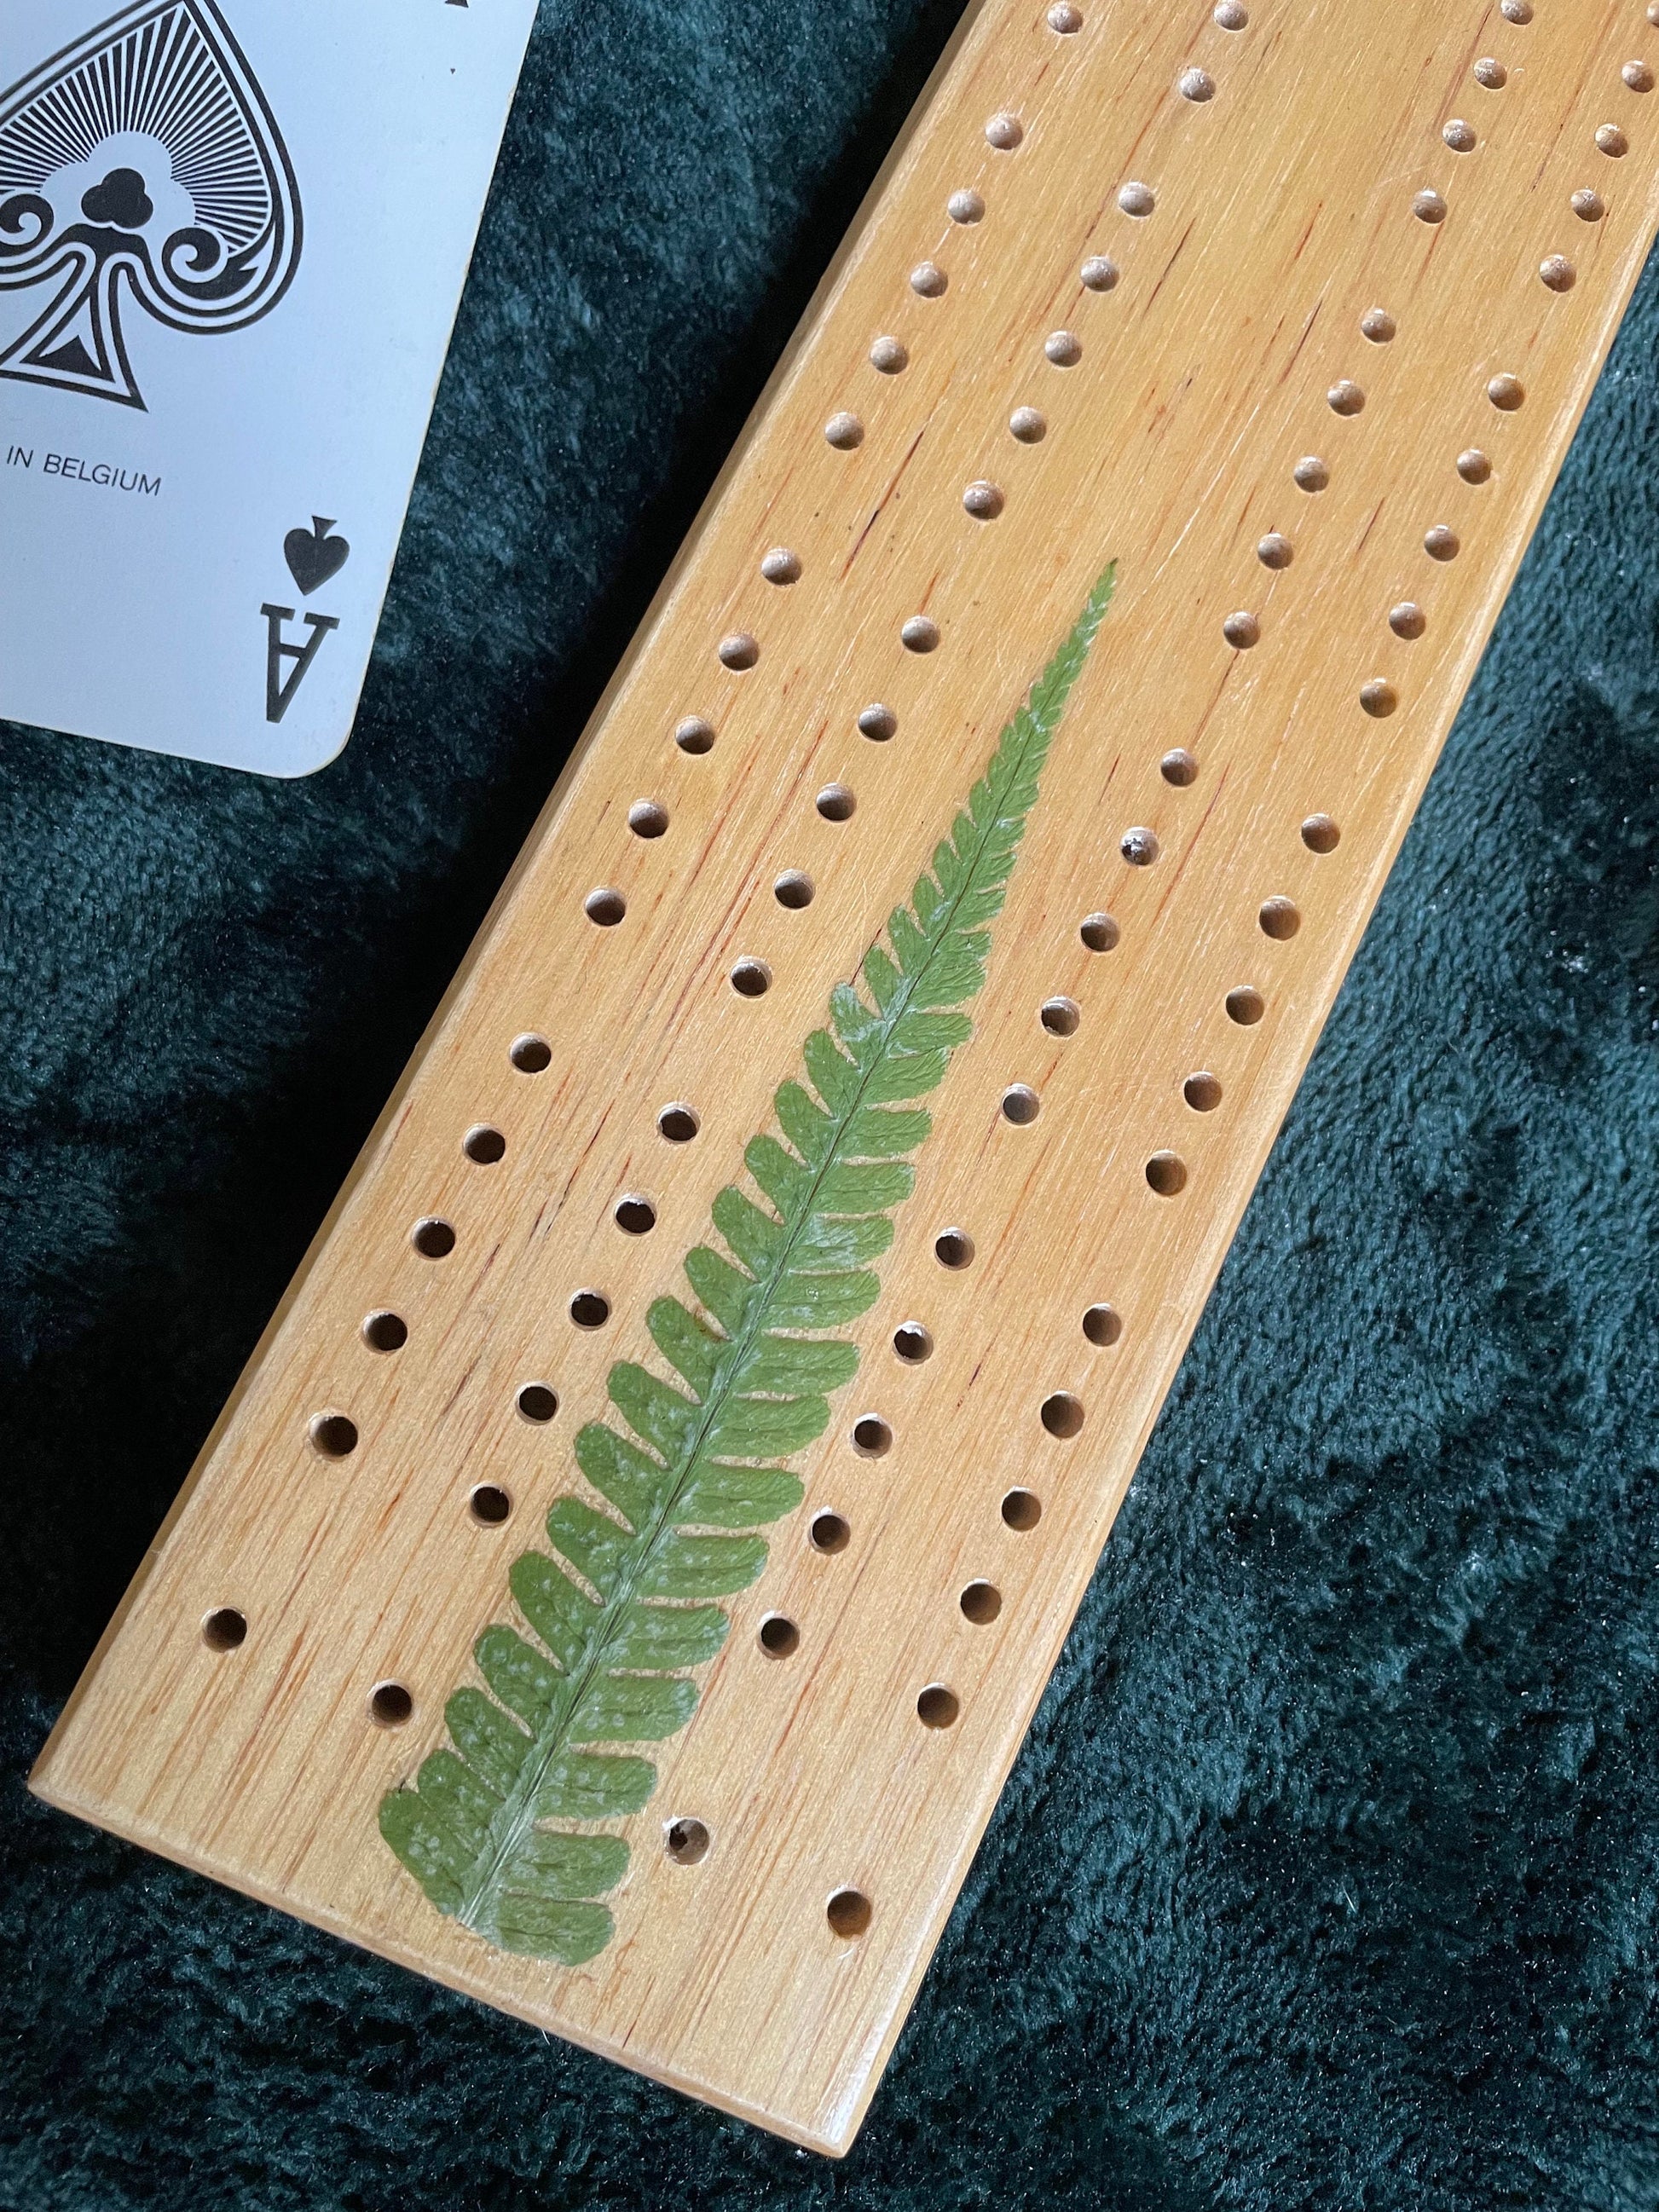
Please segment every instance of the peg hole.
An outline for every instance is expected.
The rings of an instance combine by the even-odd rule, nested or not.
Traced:
[[[512,1502],[509,1493],[499,1485],[484,1483],[475,1486],[469,1494],[469,1511],[473,1520],[481,1526],[494,1528],[504,1524],[511,1516]]]
[[[975,1255],[974,1241],[963,1230],[951,1227],[940,1233],[935,1241],[935,1256],[942,1266],[952,1270],[964,1269],[970,1265]]]
[[[1382,719],[1390,716],[1396,709],[1398,703],[1397,694],[1392,686],[1382,680],[1372,680],[1362,686],[1359,698],[1363,710],[1374,718]]]
[[[599,887],[590,892],[584,902],[584,909],[589,920],[598,927],[609,928],[619,925],[626,915],[626,902],[623,894],[615,887]]]
[[[761,574],[765,580],[777,586],[790,586],[799,580],[803,572],[803,564],[799,556],[792,549],[778,546],[769,550],[761,562]]]
[[[1613,159],[1622,158],[1628,152],[1628,139],[1623,130],[1615,125],[1607,124],[1598,127],[1595,135],[1595,142],[1598,149],[1605,156]]]
[[[1051,29],[1060,35],[1073,35],[1082,27],[1083,17],[1079,9],[1068,0],[1057,0],[1057,3],[1048,10],[1047,21]]]
[[[1189,1075],[1182,1085],[1182,1095],[1187,1105],[1195,1112],[1211,1113],[1219,1106],[1223,1094],[1220,1081],[1212,1072],[1201,1071]]]
[[[1620,75],[1626,86],[1635,92],[1644,94],[1651,90],[1655,82],[1655,75],[1651,67],[1645,62],[1639,60],[1630,60],[1622,66]]]
[[[882,374],[893,375],[902,373],[908,365],[909,356],[908,349],[899,339],[890,335],[884,335],[876,338],[870,349],[869,359],[872,366]]]
[[[1328,487],[1330,477],[1329,467],[1320,457],[1310,455],[1299,459],[1292,471],[1293,480],[1300,489],[1310,495],[1320,493]]]
[[[1087,1309],[1083,1317],[1082,1328],[1086,1340],[1097,1347],[1109,1347],[1119,1340],[1122,1333],[1121,1318],[1110,1304],[1098,1304]]]
[[[962,504],[968,514],[978,520],[989,521],[1001,515],[1005,504],[1004,495],[999,487],[988,480],[976,480],[967,486],[963,493]]]
[[[1264,997],[1256,988],[1248,986],[1233,988],[1227,994],[1224,1003],[1228,1018],[1239,1026],[1254,1026],[1262,1019],[1266,1011]]]
[[[1188,1171],[1184,1164],[1173,1152],[1164,1151],[1154,1154],[1146,1164],[1145,1173],[1147,1184],[1156,1194],[1166,1198],[1175,1197],[1184,1189],[1188,1178]]]
[[[815,887],[811,878],[801,871],[791,870],[781,873],[774,884],[774,895],[780,905],[792,911],[802,910],[811,904],[815,895]]]
[[[1083,349],[1080,342],[1074,333],[1062,329],[1051,332],[1044,342],[1044,352],[1048,360],[1056,367],[1067,368],[1074,365],[1081,359]]]
[[[1530,0],[1500,0],[1500,12],[1507,21],[1518,25],[1530,24],[1534,13]]]
[[[1003,151],[1012,150],[1019,145],[1024,137],[1024,130],[1019,119],[1012,113],[1004,112],[993,116],[987,123],[984,134],[987,141],[994,149]]]
[[[488,1125],[478,1125],[468,1131],[463,1141],[465,1156],[474,1164],[483,1165],[498,1164],[504,1157],[507,1150],[507,1139],[499,1130]]]
[[[782,1614],[771,1614],[762,1621],[757,1638],[763,1651],[773,1659],[782,1659],[793,1656],[800,1644],[800,1632],[797,1624]]]
[[[880,703],[872,703],[863,709],[857,717],[857,727],[863,736],[872,742],[882,743],[889,742],[896,734],[898,725],[897,716],[890,708]]]
[[[1121,931],[1115,919],[1109,914],[1102,912],[1091,915],[1079,926],[1079,937],[1085,948],[1092,952],[1103,953],[1115,949],[1120,940]]]
[[[1424,546],[1430,557],[1443,563],[1455,558],[1460,550],[1460,541],[1455,534],[1447,525],[1436,525],[1425,534]]]
[[[947,202],[947,214],[951,221],[960,225],[973,225],[982,220],[985,213],[985,203],[980,192],[971,189],[962,189],[951,193]]]
[[[1297,934],[1301,924],[1299,910],[1293,901],[1283,896],[1274,896],[1265,901],[1260,908],[1258,916],[1259,926],[1265,935],[1276,941],[1287,941]]]
[[[569,1311],[572,1322],[579,1328],[588,1330],[599,1329],[608,1322],[611,1311],[610,1303],[603,1294],[592,1290],[584,1290],[574,1295],[570,1302]]]
[[[832,1511],[823,1511],[814,1516],[810,1527],[809,1538],[813,1547],[823,1554],[834,1555],[845,1551],[850,1540],[850,1526],[843,1516]]]
[[[1343,379],[1333,385],[1327,392],[1328,404],[1334,414],[1346,418],[1356,416],[1363,410],[1365,404],[1365,395],[1362,388],[1352,380]]]
[[[1301,840],[1310,851],[1321,855],[1328,854],[1335,849],[1340,841],[1340,830],[1335,821],[1328,814],[1316,813],[1306,818],[1301,825]]]
[[[1511,374],[1504,373],[1492,378],[1487,386],[1487,395],[1492,404],[1501,411],[1511,412],[1519,409],[1524,402],[1525,390],[1520,380]]]
[[[1177,81],[1177,88],[1182,97],[1191,103],[1202,104],[1213,98],[1216,88],[1213,78],[1201,68],[1193,67],[1182,72]]]
[[[668,1858],[682,1867],[696,1865],[707,1856],[711,1844],[711,1835],[706,1823],[694,1818],[679,1818],[666,1825],[665,1834],[665,1846]]]
[[[614,1218],[618,1227],[629,1236],[643,1236],[655,1228],[658,1214],[653,1203],[641,1195],[630,1194],[621,1200],[615,1208]]]
[[[1156,198],[1152,188],[1143,182],[1130,180],[1121,188],[1117,196],[1118,207],[1126,215],[1137,219],[1148,218],[1155,210]]]
[[[986,1581],[977,1580],[968,1583],[959,1594],[959,1607],[964,1618],[975,1626],[987,1626],[997,1620],[1002,1607],[1001,1593],[994,1585]]]
[[[1420,222],[1431,226],[1437,226],[1445,221],[1448,211],[1447,203],[1439,192],[1431,189],[1419,191],[1413,199],[1413,213]]]
[[[209,1612],[202,1620],[200,1631],[203,1643],[215,1653],[228,1652],[240,1647],[247,1636],[247,1623],[244,1615],[234,1607],[218,1607]]]
[[[518,1391],[515,1402],[517,1412],[523,1419],[534,1425],[543,1425],[551,1421],[558,1413],[559,1401],[556,1392],[549,1386],[541,1382],[530,1382]]]
[[[1424,635],[1427,626],[1426,617],[1420,605],[1412,602],[1402,602],[1395,605],[1389,611],[1389,624],[1394,634],[1403,640],[1413,641]]]
[[[682,720],[676,727],[675,742],[680,750],[695,757],[706,755],[712,750],[715,741],[715,732],[711,724],[702,717],[690,717]]]
[[[1281,533],[1273,532],[1265,536],[1259,541],[1256,550],[1258,558],[1265,567],[1273,571],[1279,571],[1290,567],[1293,558],[1293,549],[1291,540]]]
[[[1385,344],[1392,341],[1397,333],[1397,325],[1394,316],[1382,307],[1372,307],[1361,318],[1360,329],[1363,336],[1373,344]]]
[[[917,654],[926,654],[936,650],[940,641],[940,635],[938,625],[928,617],[915,616],[905,621],[901,629],[901,640],[906,649]]]
[[[1007,1527],[1018,1533],[1027,1533],[1036,1528],[1042,1516],[1042,1504],[1036,1494],[1024,1488],[1013,1488],[1006,1493],[1001,1502],[1001,1517]]]
[[[676,1102],[664,1107],[659,1114],[657,1124],[659,1133],[670,1143],[681,1144],[690,1142],[697,1135],[700,1128],[700,1118],[690,1106],[682,1102]]]
[[[948,288],[948,277],[945,272],[932,261],[925,261],[913,269],[909,279],[911,289],[921,298],[934,299],[943,295]]]
[[[550,1047],[543,1037],[532,1034],[526,1034],[516,1039],[509,1049],[510,1064],[520,1073],[532,1075],[545,1072],[552,1058]]]
[[[1153,865],[1159,856],[1160,848],[1156,834],[1148,827],[1143,825],[1131,828],[1121,837],[1120,849],[1125,860],[1133,866],[1143,866]]]
[[[1085,1421],[1085,1410],[1079,1400],[1069,1392],[1057,1392],[1049,1395],[1042,1403],[1039,1413],[1042,1426],[1048,1434],[1059,1439],[1069,1440],[1079,1433]]]
[[[732,989],[740,996],[754,1000],[764,994],[769,988],[772,979],[770,968],[763,962],[750,957],[738,961],[731,970],[730,981]]]
[[[1480,58],[1473,65],[1472,74],[1476,82],[1487,89],[1500,89],[1507,83],[1508,71],[1503,64],[1495,58],[1487,56]]]
[[[1041,1103],[1038,1095],[1029,1085],[1018,1084],[1009,1086],[1004,1092],[1001,1102],[1001,1110],[1005,1118],[1016,1126],[1028,1126],[1038,1117]]]
[[[1585,188],[1573,191],[1570,204],[1574,213],[1581,221],[1592,223],[1601,221],[1605,214],[1605,204],[1600,194],[1590,189]]]
[[[957,1695],[944,1685],[933,1684],[923,1690],[917,1699],[916,1713],[924,1726],[935,1729],[949,1729],[959,1717],[960,1702]]]
[[[1080,1009],[1075,1001],[1066,996],[1055,996],[1043,1002],[1040,1013],[1041,1024],[1048,1033],[1057,1037],[1068,1038],[1075,1035],[1080,1024]]]
[[[872,1911],[869,1899],[860,1892],[848,1888],[836,1891],[827,1902],[826,1917],[832,1933],[843,1941],[852,1941],[864,1936],[872,1923]]]
[[[1047,424],[1046,418],[1040,410],[1027,405],[1015,409],[1009,420],[1009,428],[1012,434],[1019,443],[1032,444],[1039,442],[1046,436]]]
[[[1547,288],[1558,294],[1564,294],[1572,289],[1576,283],[1577,272],[1574,264],[1565,256],[1558,254],[1547,257],[1540,263],[1539,272],[1540,280]]]
[[[1240,0],[1220,0],[1213,10],[1213,20],[1218,27],[1228,32],[1240,32],[1247,27],[1249,21],[1248,11]]]
[[[759,659],[759,644],[751,634],[738,632],[730,634],[721,640],[718,648],[719,659],[726,668],[737,672],[744,672],[752,669]]]
[[[828,443],[836,450],[851,451],[860,446],[864,438],[864,426],[858,416],[848,411],[841,411],[833,415],[824,425],[824,435]]]
[[[868,1414],[859,1419],[854,1425],[851,1433],[852,1448],[861,1456],[873,1458],[884,1456],[890,1450],[893,1442],[893,1431],[890,1424],[879,1415]]]
[[[386,1309],[369,1313],[362,1324],[362,1339],[372,1351],[380,1353],[392,1353],[401,1349],[407,1343],[409,1334],[408,1325],[399,1315]]]
[[[441,1260],[453,1252],[457,1239],[453,1226],[446,1220],[434,1217],[422,1219],[416,1224],[411,1237],[411,1242],[417,1253],[430,1260]]]
[[[901,1325],[895,1332],[892,1341],[896,1355],[904,1364],[919,1365],[931,1356],[934,1349],[933,1337],[925,1325],[916,1322],[909,1322]]]
[[[1164,781],[1176,787],[1187,788],[1196,781],[1200,767],[1194,756],[1185,749],[1176,748],[1166,753],[1160,761],[1160,774]]]
[[[1462,154],[1474,150],[1478,143],[1478,134],[1471,125],[1462,118],[1452,118],[1443,126],[1442,136],[1444,142],[1453,151]]]
[[[829,822],[838,823],[850,820],[856,809],[856,798],[851,788],[839,782],[826,787],[819,793],[815,802],[816,809],[820,817]]]
[[[405,1686],[394,1680],[385,1680],[376,1685],[371,1692],[368,1701],[369,1715],[374,1724],[383,1728],[395,1728],[405,1724],[412,1716],[414,1706],[412,1694]]]
[[[1097,293],[1106,293],[1114,289],[1120,280],[1120,272],[1116,264],[1107,256],[1092,256],[1084,260],[1079,271],[1080,281],[1085,289]]]
[[[627,816],[628,826],[635,836],[645,840],[654,840],[665,835],[669,824],[669,817],[665,808],[654,800],[639,800],[630,806]]]
[[[1492,476],[1492,464],[1486,454],[1479,449],[1470,448],[1461,453],[1456,463],[1457,473],[1465,483],[1477,486],[1486,483]]]

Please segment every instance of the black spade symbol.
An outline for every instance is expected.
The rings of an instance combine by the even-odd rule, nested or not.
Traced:
[[[312,531],[297,528],[288,532],[283,546],[287,564],[302,595],[308,596],[338,573],[349,557],[350,545],[343,537],[330,534],[333,529],[332,520],[313,516]]]
[[[295,173],[266,99],[216,0],[126,0],[118,12],[0,93],[0,291],[37,290],[37,318],[0,353],[0,375],[143,409],[124,325],[142,313],[168,331],[195,335],[243,331],[272,311],[291,286],[301,253],[302,219]]]

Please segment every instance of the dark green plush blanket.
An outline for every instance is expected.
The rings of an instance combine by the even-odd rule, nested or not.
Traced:
[[[799,2154],[38,1807],[21,1778],[507,863],[949,25],[950,0],[546,0],[443,388],[358,732],[345,756],[312,781],[285,786],[20,730],[0,732],[0,2205],[6,2212],[529,2212],[529,2207],[1650,2211],[1659,2203],[1659,278],[1651,271],[1200,1332],[862,2137],[842,2165]]]

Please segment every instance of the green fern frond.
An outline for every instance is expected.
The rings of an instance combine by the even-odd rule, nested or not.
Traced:
[[[436,1907],[506,1950],[577,1965],[605,1948],[614,1926],[602,1898],[626,1872],[629,1849],[622,1836],[583,1828],[639,1813],[653,1792],[656,1771],[646,1758],[606,1747],[660,1741],[685,1727],[699,1700],[691,1670],[716,1656],[729,1626],[719,1601],[752,1584],[767,1562],[764,1528],[799,1505],[804,1486],[782,1462],[813,1442],[830,1424],[829,1395],[854,1376],[858,1346],[830,1334],[864,1315],[880,1294],[874,1266],[893,1242],[892,1214],[914,1188],[910,1159],[933,1127],[923,1105],[973,1028],[964,1007],[984,985],[992,920],[999,914],[1052,738],[1110,599],[1110,568],[1011,724],[932,861],[861,963],[861,982],[834,989],[828,1023],[805,1042],[804,1081],[787,1080],[775,1096],[779,1133],[753,1139],[744,1155],[754,1192],[728,1186],[711,1208],[723,1249],[700,1245],[684,1263],[700,1312],[672,1297],[656,1300],[647,1316],[651,1338],[674,1382],[632,1361],[612,1367],[608,1394],[620,1421],[587,1424],[574,1439],[578,1467],[610,1511],[562,1496],[545,1522],[552,1555],[532,1549],[515,1560],[507,1580],[523,1627],[491,1624],[472,1653],[484,1686],[458,1688],[445,1708],[451,1744],[424,1759],[413,1788],[390,1791],[380,1804],[381,1834]]]

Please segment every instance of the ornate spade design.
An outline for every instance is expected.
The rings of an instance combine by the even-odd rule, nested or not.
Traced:
[[[143,407],[120,319],[125,294],[162,325],[189,334],[241,330],[271,312],[288,289],[299,262],[303,224],[295,178],[269,105],[215,0],[135,0],[0,95],[0,291],[41,286],[51,296],[37,319],[0,354],[0,375]]]

